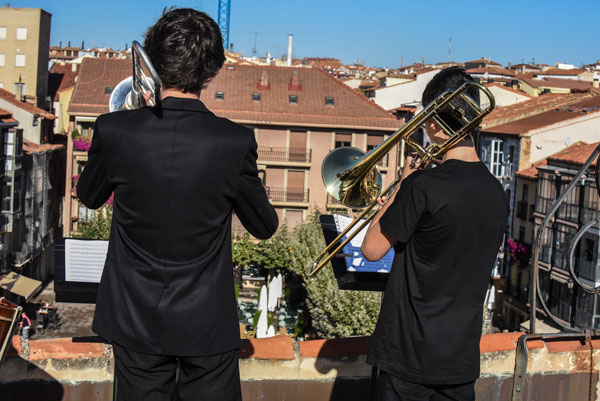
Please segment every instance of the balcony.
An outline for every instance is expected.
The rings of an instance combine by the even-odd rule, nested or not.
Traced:
[[[266,187],[267,195],[273,202],[296,202],[309,203],[309,190],[302,188],[293,188],[271,187]]]
[[[276,147],[258,146],[258,160],[266,162],[288,162],[311,163],[311,149],[299,148]]]

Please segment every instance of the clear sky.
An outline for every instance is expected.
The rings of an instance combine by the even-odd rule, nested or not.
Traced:
[[[287,52],[288,33],[294,35],[293,57],[335,57],[348,64],[358,61],[377,67],[396,67],[424,60],[427,64],[448,61],[449,41],[451,36],[451,60],[465,61],[486,57],[506,65],[533,61],[552,65],[558,62],[580,65],[600,61],[600,31],[598,24],[600,13],[600,0],[506,0],[502,1],[440,0],[419,0],[403,1],[385,0],[355,1],[301,0],[231,0],[230,40],[236,51],[250,57],[256,42],[256,56],[264,56],[269,52],[278,58]],[[204,11],[217,20],[218,0],[5,0],[13,7],[41,8],[52,14],[51,45],[65,44],[92,46],[122,49],[133,40],[140,41],[146,28],[160,16],[165,6],[193,7]]]

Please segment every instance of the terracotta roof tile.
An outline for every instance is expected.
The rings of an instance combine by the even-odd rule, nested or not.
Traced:
[[[548,162],[552,161],[556,161],[565,162],[581,165],[588,159],[594,150],[600,143],[600,142],[589,144],[582,142],[578,142],[559,152],[548,157],[547,160]],[[595,166],[595,161],[591,164]]]
[[[17,100],[14,94],[4,89],[0,88],[0,99],[1,99],[21,109],[33,114],[39,114],[43,119],[47,119],[52,120],[56,118],[54,115],[30,103]]]
[[[587,94],[583,98],[557,105],[538,113],[533,114],[514,119],[513,121],[491,127],[487,126],[484,129],[485,132],[490,132],[517,135],[523,135],[533,130],[552,125],[561,122],[593,114],[600,116],[600,96]],[[515,105],[519,106],[531,101],[526,101]]]
[[[547,94],[516,104],[497,108],[484,118],[482,128],[486,130],[496,126],[539,114],[560,106],[579,101],[592,95],[589,94],[583,94],[578,93],[574,94]]]
[[[46,151],[53,150],[64,149],[64,145],[58,144],[38,144],[31,142],[27,140],[23,140],[23,151],[27,154],[41,153]]]
[[[201,99],[211,111],[218,115],[233,119],[248,122],[277,122],[307,124],[317,124],[370,127],[375,128],[398,128],[402,123],[392,115],[325,72],[319,69],[264,66],[241,66],[224,67],[202,92]],[[269,89],[261,89],[258,85],[260,78],[265,73],[269,84]],[[294,89],[289,85],[295,75],[299,84],[299,89]],[[297,105],[289,102],[289,95],[297,95]],[[216,99],[214,94],[218,91],[224,92],[224,99]],[[334,105],[325,105],[325,97],[333,98]],[[261,101],[255,101],[251,98],[254,93],[260,93]]]
[[[547,160],[545,159],[540,161],[533,163],[533,166],[516,172],[515,175],[519,177],[532,179],[536,179],[538,176],[538,171],[537,167],[542,166],[546,166],[547,164]]]
[[[487,88],[494,86],[513,93],[517,94],[521,96],[527,97],[531,99],[534,97],[522,91],[515,89],[512,88],[508,86],[499,84],[495,82],[491,83],[489,83],[484,86],[489,87]]]
[[[278,122],[287,124],[348,126],[391,130],[399,128],[402,124],[394,116],[320,69],[227,64],[202,92],[201,99],[211,111],[220,116],[247,123],[274,123]],[[105,87],[114,87],[123,79],[131,74],[131,60],[97,59],[84,59],[69,110],[70,114],[97,115],[108,112],[108,103],[110,95],[105,93]],[[269,84],[268,88],[261,88],[258,83],[262,74],[266,74]],[[288,95],[297,95],[297,103],[291,104]],[[325,105],[325,97],[332,97],[334,105]],[[292,81],[294,75],[298,78],[298,87],[294,88]],[[253,93],[261,93],[260,101],[253,100]],[[224,93],[224,99],[216,99],[216,91]]]
[[[469,61],[466,61],[465,64],[473,64],[478,63],[492,65],[501,66],[501,64],[499,63],[486,58],[481,58],[481,59]]]
[[[502,75],[511,77],[515,77],[515,73],[502,67],[491,65],[482,67],[466,70],[467,73],[472,74],[487,74],[485,73],[496,75]]]
[[[542,71],[536,72],[535,75],[548,75],[567,76],[572,76],[579,75],[582,71],[578,69],[567,69],[552,68]]]
[[[0,109],[0,123],[18,123],[18,121],[12,117],[12,113],[9,111],[2,109]]]
[[[110,97],[110,93],[106,93],[106,87],[116,87],[118,83],[132,74],[132,61],[128,59],[118,59],[84,58],[79,69],[79,75],[71,101],[69,108],[69,114],[74,115],[82,114],[89,115],[97,115],[109,112],[108,104]]]
[[[535,79],[527,78],[521,80],[533,88],[538,88],[542,87],[547,88],[559,88],[564,89],[587,90],[593,87],[592,82],[570,79],[551,78]]]

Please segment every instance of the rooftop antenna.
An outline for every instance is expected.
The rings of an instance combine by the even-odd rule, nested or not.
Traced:
[[[219,0],[218,7],[218,24],[222,34],[224,48],[227,50],[229,46],[229,35],[230,13],[230,0]]]
[[[256,56],[257,50],[256,51],[257,36],[261,33],[257,32],[252,32],[250,33],[254,35],[254,46],[252,50],[252,56],[253,58]]]

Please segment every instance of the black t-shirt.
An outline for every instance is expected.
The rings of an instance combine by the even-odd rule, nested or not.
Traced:
[[[437,168],[415,172],[403,182],[393,203],[379,221],[382,231],[398,240],[394,262],[388,281],[381,311],[367,358],[367,362],[402,379],[424,384],[454,384],[472,381],[479,377],[479,344],[482,326],[483,303],[494,263],[507,222],[508,204],[502,187],[481,162],[468,162],[450,159]]]

